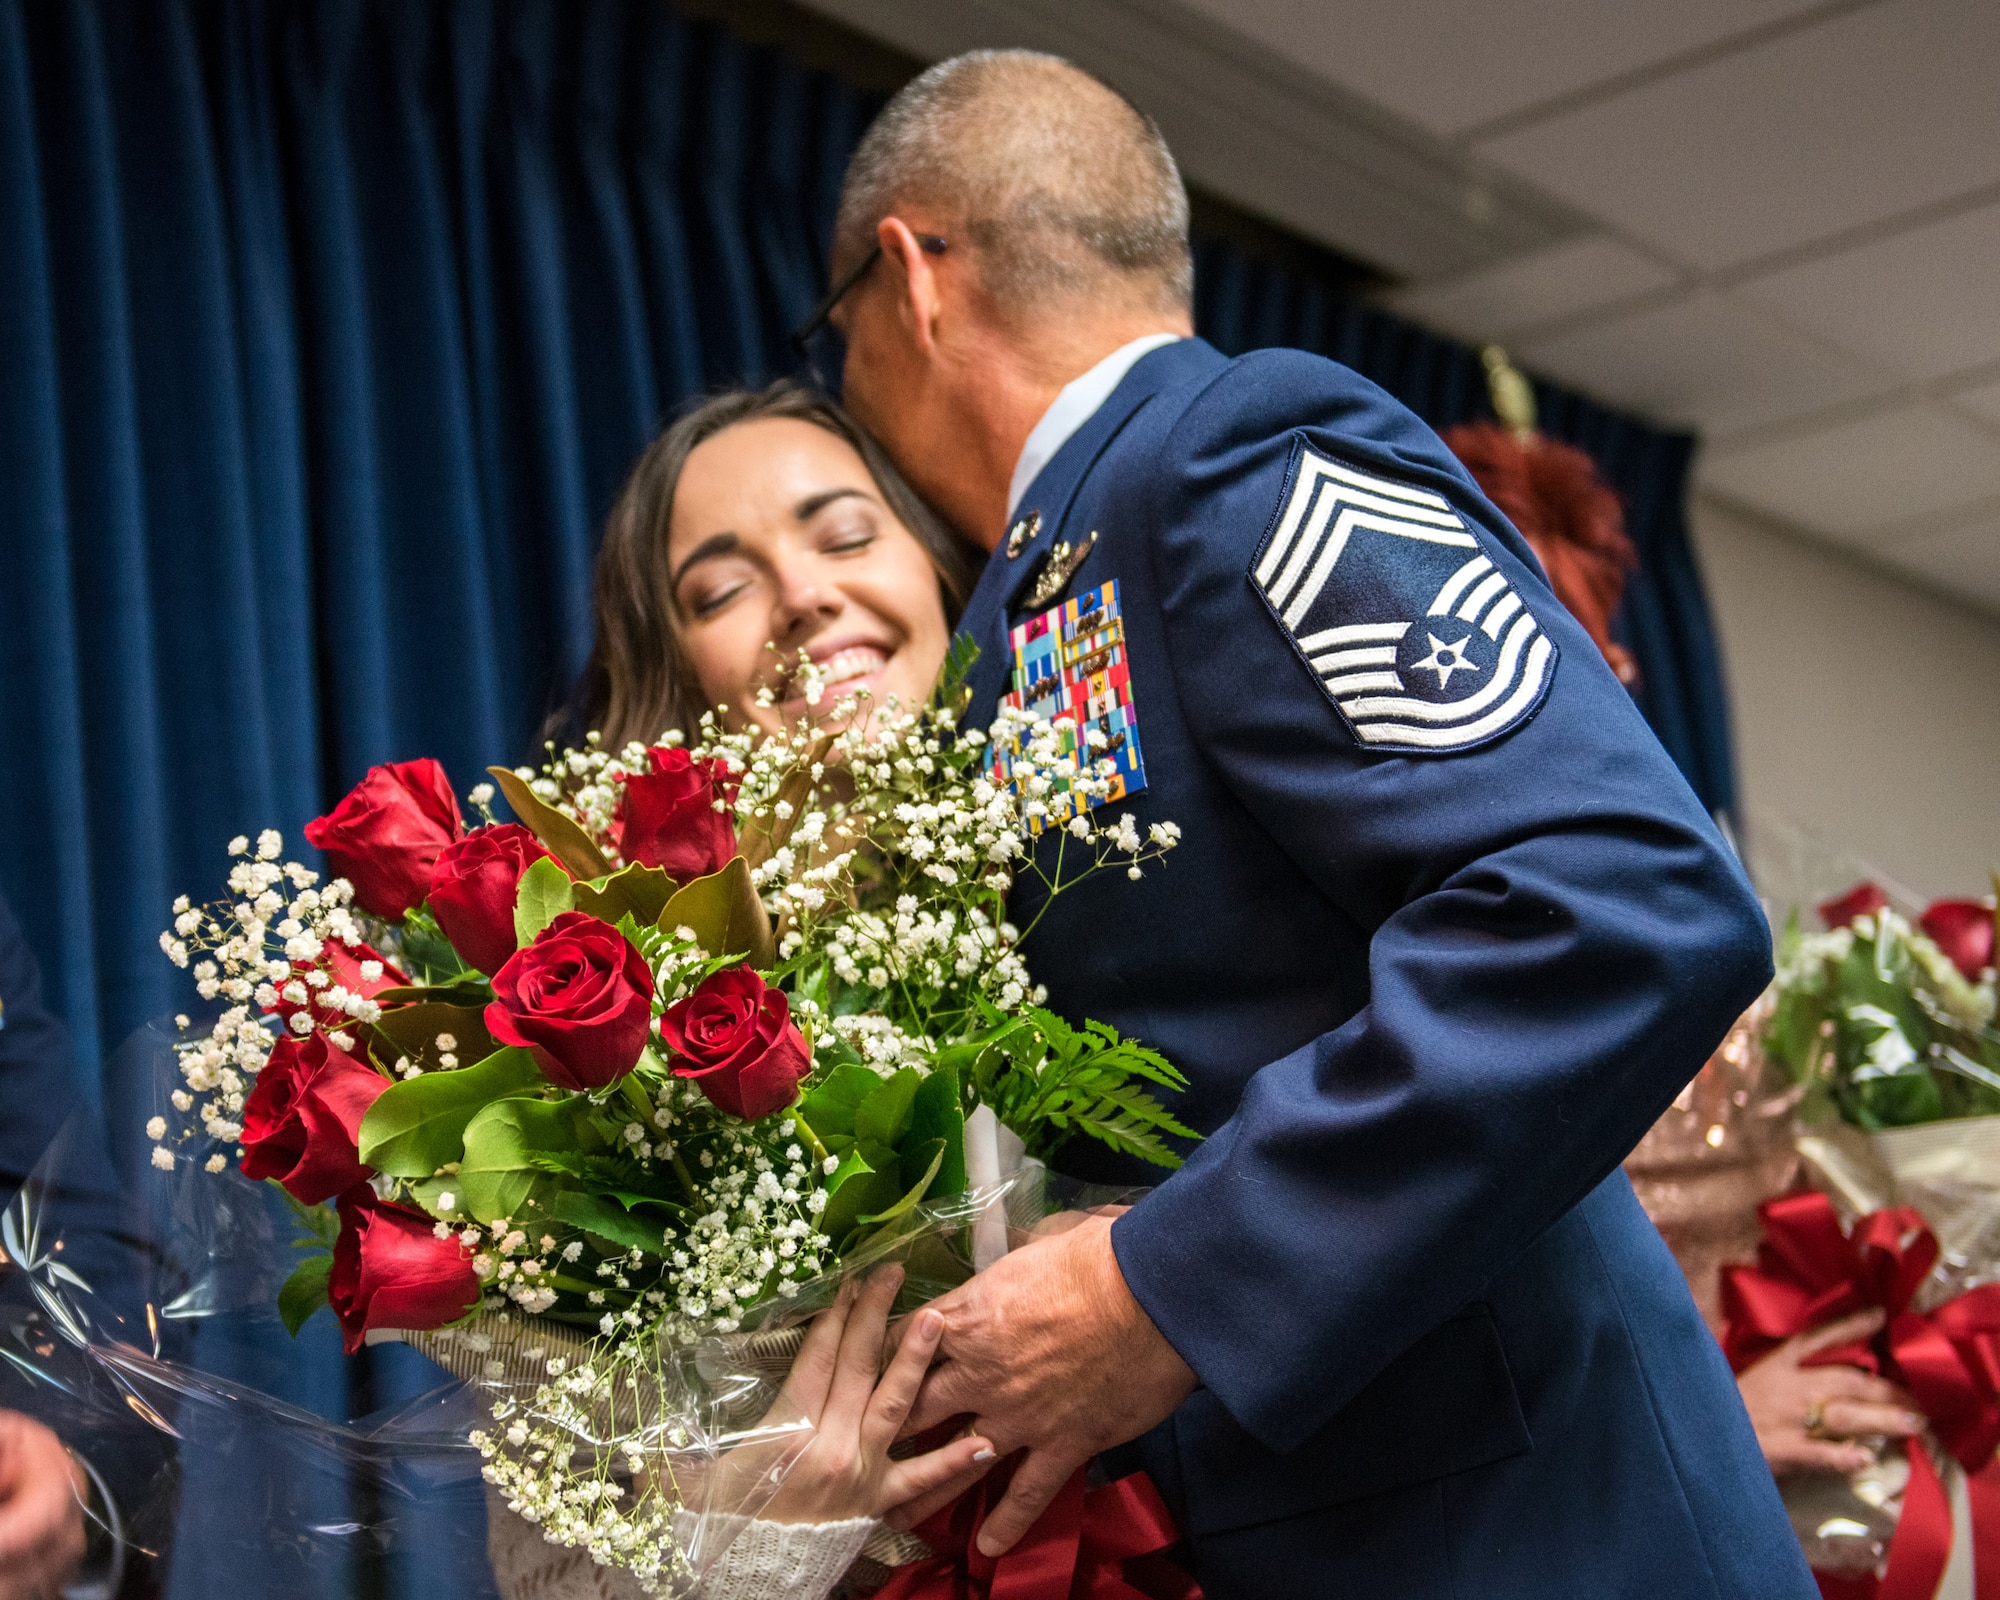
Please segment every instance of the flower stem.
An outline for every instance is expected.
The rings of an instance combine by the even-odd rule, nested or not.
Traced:
[[[829,1152],[804,1117],[799,1107],[795,1105],[789,1113],[796,1127],[803,1135],[821,1166],[830,1158]]]

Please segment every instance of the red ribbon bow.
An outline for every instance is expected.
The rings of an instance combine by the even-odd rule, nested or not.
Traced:
[[[1872,1339],[1819,1351],[1807,1364],[1858,1366],[1899,1383],[1915,1398],[1941,1441],[1969,1472],[1990,1463],[2000,1442],[2000,1284],[1976,1287],[1926,1315],[1912,1311],[1909,1303],[1939,1257],[1938,1242],[1917,1211],[1906,1207],[1879,1211],[1862,1218],[1847,1235],[1826,1195],[1811,1191],[1767,1201],[1759,1210],[1766,1231],[1758,1267],[1728,1266],[1722,1273],[1722,1303],[1728,1322],[1723,1347],[1738,1372],[1785,1340],[1834,1318],[1879,1305],[1888,1315],[1884,1326]]]
[[[1939,1257],[1939,1244],[1917,1210],[1890,1208],[1862,1217],[1847,1234],[1827,1196],[1809,1191],[1768,1201],[1759,1209],[1765,1232],[1758,1265],[1723,1268],[1724,1351],[1738,1373],[1786,1340],[1836,1318],[1879,1305],[1886,1313],[1885,1325],[1871,1338],[1823,1350],[1806,1359],[1805,1365],[1854,1365],[1901,1384],[1916,1400],[1943,1446],[1966,1468],[1973,1509],[1979,1600],[2000,1600],[2000,1469],[1993,1460],[2000,1441],[2000,1284],[1971,1289],[1929,1313],[1916,1313],[1909,1304]],[[1925,1449],[1914,1443],[1908,1452],[1912,1475],[1881,1587],[1821,1579],[1824,1592],[1860,1595],[1865,1588],[1879,1600],[1928,1600],[1944,1570],[1952,1541],[1950,1507]]]
[[[899,1569],[874,1600],[1203,1600],[1199,1586],[1162,1554],[1180,1540],[1178,1530],[1151,1480],[1141,1471],[1099,1489],[1087,1489],[1081,1468],[1015,1547],[996,1559],[980,1553],[974,1540],[1005,1489],[1008,1473],[998,1470],[914,1530],[938,1554]]]

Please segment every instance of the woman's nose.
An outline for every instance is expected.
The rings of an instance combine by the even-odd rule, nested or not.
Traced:
[[[777,600],[772,628],[773,639],[782,644],[801,641],[818,631],[840,613],[843,601],[838,589],[808,571],[780,572]]]

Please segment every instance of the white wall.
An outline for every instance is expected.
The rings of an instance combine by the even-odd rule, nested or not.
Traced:
[[[1934,596],[1741,510],[1701,495],[1694,504],[1693,535],[1716,621],[1732,700],[1740,808],[1748,826],[1747,854],[1768,898],[1815,892],[1815,883],[1873,867],[1917,899],[1988,893],[1990,870],[2000,866],[2000,618]],[[1786,833],[1793,828],[1849,860],[1798,864],[1816,848],[1786,849]]]

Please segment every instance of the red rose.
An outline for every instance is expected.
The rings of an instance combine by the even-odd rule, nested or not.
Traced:
[[[333,1044],[323,1033],[315,1032],[301,1041],[289,1036],[278,1041],[245,1102],[242,1122],[243,1172],[255,1181],[274,1178],[301,1203],[316,1205],[368,1176],[358,1157],[359,1128],[367,1110],[390,1085],[382,1075]]]
[[[627,778],[618,816],[618,846],[624,861],[658,867],[680,884],[721,870],[736,853],[735,833],[727,810],[715,810],[718,801],[726,802],[729,789],[721,763],[693,758],[683,747],[650,749],[652,772]]]
[[[645,1045],[651,1015],[652,973],[640,953],[612,925],[585,913],[572,911],[559,914],[530,945],[517,951],[492,977],[496,999],[484,1012],[487,1030],[502,1043],[532,1050],[546,1078],[577,1092],[604,1087],[632,1069]]]
[[[430,880],[427,899],[431,912],[459,955],[482,973],[493,974],[517,951],[514,912],[520,878],[535,861],[552,855],[529,829],[515,822],[481,828],[444,848],[438,855]]]
[[[1984,970],[1994,965],[1996,925],[1994,908],[1979,900],[1941,900],[1932,903],[1919,920],[1919,926],[1940,948],[1968,980],[1976,983]]]
[[[356,905],[373,914],[395,922],[424,899],[439,851],[464,832],[458,807],[443,767],[433,759],[378,765],[327,815],[305,824],[307,841],[326,853],[334,872],[352,882]]]
[[[281,991],[272,1009],[289,1025],[293,1014],[307,1009],[316,1024],[334,1031],[354,1021],[345,1010],[326,1003],[326,997],[334,987],[371,999],[386,990],[407,985],[410,979],[365,942],[350,945],[334,938],[325,943],[321,957],[310,965],[324,969],[332,981],[324,988],[305,984],[310,1000],[305,1006],[286,999]],[[297,966],[284,988],[292,982],[304,983],[309,966]],[[381,971],[371,980],[360,970],[366,962],[381,963]]]
[[[366,1331],[378,1328],[432,1330],[458,1320],[477,1304],[481,1290],[468,1250],[456,1237],[436,1238],[433,1219],[414,1209],[382,1202],[364,1182],[345,1191],[336,1203],[342,1226],[334,1248],[327,1298],[341,1323],[347,1354],[361,1349]]]
[[[753,1121],[791,1105],[798,1095],[797,1084],[811,1069],[804,1038],[790,1021],[787,997],[746,966],[737,966],[712,974],[689,996],[668,1008],[658,1024],[661,1037],[685,1063],[674,1067],[675,1076],[692,1079],[715,1106],[733,1116]]]
[[[1838,929],[1846,927],[1859,918],[1876,914],[1888,905],[1887,897],[1881,889],[1871,882],[1863,881],[1841,896],[1821,904],[1818,908],[1819,914],[1828,929]]]

